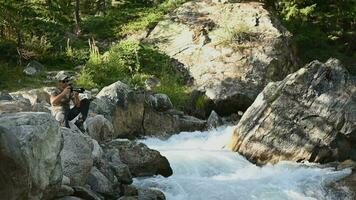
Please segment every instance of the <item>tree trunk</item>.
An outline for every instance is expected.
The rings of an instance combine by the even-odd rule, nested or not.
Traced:
[[[81,31],[80,26],[81,19],[80,18],[80,0],[76,0],[75,7],[75,11],[74,16],[75,14],[75,20],[76,28],[75,33],[78,37],[79,36]]]
[[[19,65],[22,65],[22,60],[23,56],[22,54],[23,40],[21,32],[19,29],[16,29],[17,41],[17,49],[19,56],[19,61],[18,59]]]

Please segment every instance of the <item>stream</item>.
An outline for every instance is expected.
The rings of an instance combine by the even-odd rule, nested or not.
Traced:
[[[144,140],[139,140],[151,148],[157,150],[168,159],[173,170],[173,175],[167,178],[159,175],[154,177],[146,178],[135,178],[134,185],[138,186],[155,188],[163,191],[168,200],[252,200],[256,199],[284,200],[288,199],[295,200],[309,200],[316,199],[324,200],[339,199],[336,193],[331,190],[327,185],[344,177],[351,173],[350,169],[338,171],[315,164],[307,163],[281,162],[274,165],[267,165],[259,167],[251,163],[238,153],[227,150],[225,146],[231,138],[234,126],[225,126],[213,130],[202,132],[183,132],[179,134],[171,136],[168,140],[162,140],[155,138],[148,138]]]

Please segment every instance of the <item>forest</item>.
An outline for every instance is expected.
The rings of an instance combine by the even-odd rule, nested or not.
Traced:
[[[23,88],[43,86],[44,75],[34,79],[23,74],[23,69],[30,61],[35,60],[46,66],[46,70],[70,70],[79,65],[87,66],[81,71],[77,84],[90,88],[100,88],[119,79],[136,87],[140,87],[146,78],[154,76],[160,78],[163,84],[157,90],[168,94],[177,105],[186,100],[183,94],[187,90],[182,81],[172,70],[170,66],[170,58],[153,46],[136,41],[127,39],[134,35],[139,35],[153,28],[164,16],[178,7],[187,0],[57,0],[0,0],[0,65],[1,70],[0,79],[0,89],[11,91]],[[315,59],[324,61],[331,57],[340,59],[352,74],[356,74],[356,1],[350,0],[262,0],[265,6],[293,35],[293,44],[302,65]]]

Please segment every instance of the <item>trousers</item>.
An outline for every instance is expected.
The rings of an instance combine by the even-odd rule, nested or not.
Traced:
[[[89,108],[90,100],[86,99],[82,99],[80,102],[80,107],[74,107],[65,112],[65,126],[69,128],[69,121],[73,120],[73,119],[81,113],[81,120],[84,122],[86,119],[88,114]]]

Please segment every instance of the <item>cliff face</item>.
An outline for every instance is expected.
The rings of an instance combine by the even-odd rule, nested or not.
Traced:
[[[230,146],[231,149],[240,153],[252,162],[260,164],[265,164],[269,162],[275,163],[281,160],[320,162],[341,161],[347,159],[356,159],[356,78],[348,74],[340,64],[338,60],[330,59],[325,64],[317,61],[314,61],[298,71],[289,75],[282,81],[268,84],[245,113],[236,128]]]
[[[290,34],[269,15],[268,11],[264,9],[262,4],[254,2],[244,3],[214,3],[210,1],[201,0],[186,3],[169,15],[155,27],[145,41],[155,44],[163,51],[177,60],[189,73],[197,90],[203,91],[208,98],[214,102],[212,109],[216,110],[218,114],[227,115],[237,111],[247,109],[262,89],[271,81],[281,80],[288,74],[295,70],[296,62],[290,43]]]

